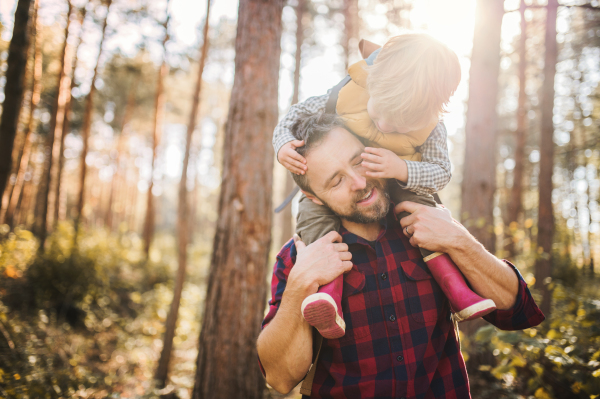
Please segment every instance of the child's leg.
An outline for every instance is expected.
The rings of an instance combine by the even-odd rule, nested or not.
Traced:
[[[330,283],[320,287],[317,293],[309,296],[303,301],[301,309],[303,315],[307,322],[316,328],[325,339],[341,338],[345,333],[345,326],[341,306],[341,299],[343,287],[343,274]],[[338,231],[341,225],[341,221],[328,207],[315,204],[303,194],[299,203],[296,229],[303,242],[308,245],[332,231]]]
[[[338,231],[341,225],[340,219],[327,207],[316,204],[311,200],[302,194],[299,202],[299,206],[297,218],[296,231],[306,245],[308,245],[332,231]]]
[[[449,300],[455,314],[455,318],[459,321],[469,320],[483,316],[496,309],[495,303],[490,299],[483,298],[478,295],[469,288],[464,277],[458,268],[447,254],[436,252],[434,253],[425,249],[420,248],[421,253],[433,276],[440,286],[442,290]],[[408,190],[402,189],[394,182],[390,180],[390,187],[388,187],[392,200],[397,203],[404,201],[409,201],[431,206],[437,206],[432,196],[426,196],[418,195]],[[410,215],[406,211],[398,215],[398,219]]]

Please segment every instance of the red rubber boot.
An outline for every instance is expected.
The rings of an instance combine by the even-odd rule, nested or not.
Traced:
[[[458,268],[446,253],[436,252],[424,258],[433,276],[449,300],[457,321],[463,321],[475,319],[483,316],[495,310],[496,306],[493,300],[482,298],[470,289],[467,284],[464,277]]]
[[[317,329],[324,338],[331,339],[339,338],[345,335],[345,325],[341,308],[341,300],[343,288],[343,275],[341,275],[330,283],[320,287],[317,293],[308,296],[303,302],[301,308],[302,313],[306,321],[311,325]]]

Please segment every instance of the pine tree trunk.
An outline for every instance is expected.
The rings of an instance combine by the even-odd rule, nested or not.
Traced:
[[[166,62],[166,44],[169,39],[168,26],[170,16],[169,11],[169,0],[167,0],[167,16],[164,25],[165,35],[163,41],[163,61],[159,70],[155,99],[155,114],[152,139],[153,152],[149,185],[147,193],[146,216],[144,220],[143,236],[144,244],[144,250],[146,258],[148,258],[151,242],[154,234],[155,222],[154,197],[152,193],[154,181],[154,173],[156,168],[157,150],[162,134],[162,130],[164,122],[164,82],[168,72],[168,66]]]
[[[75,225],[76,232],[78,233],[79,225],[83,217],[83,210],[85,202],[85,186],[87,166],[85,161],[88,153],[89,139],[91,128],[93,113],[93,103],[95,91],[95,83],[97,79],[100,59],[102,54],[109,14],[112,0],[107,0],[105,18],[103,24],[98,54],[95,65],[94,72],[90,87],[90,90],[86,98],[82,128],[81,133],[83,143],[83,147],[80,158],[80,165],[79,188]]]
[[[544,81],[542,87],[541,110],[540,164],[540,168],[538,184],[539,194],[538,221],[538,233],[537,240],[538,256],[535,267],[536,280],[542,294],[542,300],[540,308],[546,317],[550,317],[551,303],[551,292],[548,286],[552,273],[552,259],[551,255],[554,232],[554,220],[552,198],[553,183],[552,178],[554,162],[554,143],[553,139],[554,133],[553,121],[554,95],[554,86],[557,57],[556,23],[558,4],[557,0],[548,0],[545,41]]]
[[[38,187],[36,225],[35,231],[40,240],[40,250],[43,250],[48,228],[48,212],[50,193],[52,182],[53,166],[56,162],[60,146],[65,108],[65,104],[70,96],[72,58],[73,56],[73,46],[69,44],[69,33],[70,23],[73,11],[73,6],[69,0],[68,5],[67,21],[65,29],[64,42],[61,57],[61,67],[58,79],[57,90],[57,96],[54,105],[50,126],[50,130],[46,138],[45,158],[42,179]]]
[[[31,6],[31,0],[19,0],[15,12],[13,35],[8,49],[7,68],[5,75],[4,100],[2,107],[2,114],[0,118],[0,198],[4,196],[4,191],[11,172],[13,147],[21,111],[24,92],[24,79],[27,66],[27,58],[30,41],[30,33],[29,26]]]
[[[229,399],[234,398],[262,398],[265,384],[257,363],[256,340],[264,314],[264,306],[266,299],[266,271],[271,238],[273,149],[271,144],[272,132],[277,122],[278,106],[278,87],[280,59],[281,18],[284,0],[240,0],[236,41],[235,75],[225,133],[223,153],[223,167],[219,211],[200,338],[193,398]]]
[[[34,47],[32,67],[32,75],[29,105],[29,111],[26,128],[23,137],[23,145],[16,173],[16,180],[3,210],[4,216],[0,223],[5,223],[12,227],[14,226],[14,217],[17,206],[21,200],[25,181],[24,177],[28,168],[33,142],[33,137],[32,133],[35,127],[35,119],[34,115],[40,100],[41,92],[42,59],[41,36],[41,24],[38,15],[38,6],[36,1],[35,5],[32,34],[33,32]]]
[[[527,64],[526,57],[527,25],[525,18],[525,12],[526,8],[525,1],[521,0],[520,6],[521,26],[519,53],[519,65],[518,69],[519,87],[517,117],[517,127],[515,133],[515,149],[514,154],[515,166],[513,170],[513,184],[510,194],[510,198],[507,221],[510,241],[507,247],[508,254],[510,259],[514,260],[515,254],[515,241],[514,234],[517,230],[518,217],[522,211],[523,179],[525,162],[525,151],[527,128],[527,114],[526,103],[527,97],[525,89],[526,87],[526,68]]]
[[[83,25],[86,14],[86,6],[83,6],[79,11],[78,21],[80,26],[77,42],[74,48],[70,70],[71,77],[70,82],[70,87],[64,108],[61,137],[58,153],[56,171],[54,191],[54,210],[53,219],[55,226],[61,218],[61,215],[67,211],[65,210],[60,211],[63,204],[66,200],[66,193],[61,192],[62,175],[64,164],[64,154],[65,138],[68,133],[70,126],[70,120],[71,106],[73,102],[73,98],[72,91],[76,87],[75,74],[78,62],[77,53],[82,41],[83,29]]]
[[[1,198],[0,209],[0,224],[5,223],[10,200],[14,192],[19,174],[22,156],[27,144],[27,128],[29,120],[25,123],[25,128],[22,133],[20,127],[23,118],[19,119],[13,146],[11,172],[8,180],[7,185]],[[31,63],[31,69],[25,72],[24,85],[31,84],[30,89],[23,94],[28,97],[24,103],[20,113],[27,112],[29,117],[31,114],[35,76],[35,54],[36,46],[35,46],[37,15],[38,9],[37,2],[33,7],[31,21],[29,24],[30,45],[28,49],[27,62],[27,69]]]
[[[345,64],[345,71],[347,70],[349,65],[351,54],[355,53],[358,49],[358,0],[344,0],[344,36],[342,46],[344,50]]]
[[[117,183],[122,179],[121,172],[121,165],[125,148],[126,128],[127,124],[131,118],[135,104],[135,98],[136,88],[139,81],[139,74],[133,81],[129,90],[130,91],[126,107],[121,125],[121,128],[117,146],[117,157],[115,161],[116,166],[116,170],[112,177],[106,216],[105,218],[107,230],[111,231],[113,226],[113,203],[116,192]]]
[[[179,198],[177,218],[178,258],[178,269],[175,282],[173,300],[167,318],[162,350],[155,376],[158,386],[162,388],[166,385],[177,321],[183,286],[186,272],[187,254],[187,246],[189,239],[188,220],[190,216],[187,195],[187,175],[193,134],[197,124],[197,116],[199,109],[202,84],[202,77],[209,45],[208,34],[210,11],[210,0],[207,3],[206,17],[203,32],[203,39],[198,68],[197,81],[193,97],[186,137],[186,142],[183,166],[179,188]]]
[[[476,9],[476,22],[471,59],[468,106],[466,117],[465,138],[466,144],[463,170],[461,219],[466,228],[491,252],[495,252],[495,238],[493,222],[494,195],[496,188],[496,162],[497,118],[496,111],[500,57],[500,37],[504,6],[502,1],[477,0]]]
[[[301,66],[301,50],[304,39],[303,31],[304,27],[302,21],[306,8],[306,0],[297,0],[298,2],[296,9],[296,19],[297,23],[296,36],[295,70],[294,71],[294,88],[291,106],[299,102],[299,90]],[[278,248],[280,248],[291,238],[293,233],[292,212],[292,207],[290,203],[280,214],[282,230],[278,243]],[[284,195],[288,195],[292,191],[295,186],[295,182],[294,182],[290,172],[286,171],[285,176],[285,180]]]

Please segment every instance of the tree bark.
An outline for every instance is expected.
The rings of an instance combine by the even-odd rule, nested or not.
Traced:
[[[61,141],[63,118],[64,120],[65,104],[70,96],[71,74],[72,61],[74,48],[69,42],[69,31],[73,11],[73,7],[70,1],[68,1],[68,9],[63,48],[61,56],[61,67],[58,79],[57,90],[57,96],[54,104],[49,133],[46,138],[44,167],[41,181],[38,187],[36,225],[35,231],[40,240],[40,250],[43,250],[48,228],[48,211],[53,171],[53,166],[57,161]]]
[[[79,189],[77,206],[75,224],[75,229],[77,233],[83,216],[83,210],[85,202],[85,185],[87,169],[86,160],[88,150],[90,133],[93,114],[93,102],[95,91],[95,83],[97,79],[100,61],[102,53],[109,13],[112,0],[107,0],[105,18],[103,24],[97,59],[95,65],[94,72],[90,87],[90,90],[86,98],[82,129],[81,134],[83,143],[83,147],[80,158],[80,166]]]
[[[193,132],[196,128],[202,85],[202,77],[206,59],[209,43],[208,33],[210,12],[210,0],[208,0],[207,5],[205,22],[203,30],[203,38],[201,52],[199,60],[197,80],[192,101],[192,106],[186,136],[186,142],[182,173],[179,188],[179,198],[177,218],[178,258],[178,268],[175,283],[173,300],[166,321],[166,327],[161,354],[155,376],[158,386],[162,388],[166,385],[177,321],[183,286],[186,272],[188,235],[188,227],[189,210],[187,192],[187,176]]]
[[[297,0],[296,13],[297,28],[296,31],[296,45],[293,95],[291,105],[298,103],[299,99],[299,90],[301,66],[301,50],[304,39],[303,29],[304,28],[302,19],[305,14],[306,6],[306,0]],[[291,238],[293,233],[292,212],[292,207],[290,203],[280,214],[282,228],[278,243],[278,248],[280,248]],[[286,170],[285,178],[284,195],[288,195],[293,190],[295,183],[290,173]]]
[[[266,298],[266,271],[271,238],[273,149],[271,144],[272,132],[277,122],[278,106],[278,82],[280,62],[281,17],[284,0],[240,0],[236,44],[235,75],[224,138],[222,183],[219,204],[219,215],[214,242],[198,355],[193,398],[227,399],[236,397],[249,399],[262,397],[265,384],[257,363],[256,341],[264,313]]]
[[[351,54],[358,50],[358,0],[344,0],[344,36],[342,46],[344,48],[345,66],[345,71],[347,70],[349,65]]]
[[[113,224],[113,202],[118,181],[121,180],[121,166],[123,155],[125,150],[126,127],[131,117],[135,104],[135,98],[136,88],[139,81],[139,75],[132,80],[126,107],[121,125],[121,129],[117,146],[117,157],[115,161],[116,169],[111,181],[109,197],[106,216],[106,226],[109,231],[112,230]]]
[[[14,226],[14,217],[17,206],[20,203],[23,191],[23,186],[25,182],[24,177],[27,171],[29,163],[33,141],[33,137],[32,133],[35,126],[35,111],[40,100],[41,92],[42,59],[41,36],[41,24],[38,15],[38,6],[37,1],[34,5],[34,17],[32,25],[32,31],[34,43],[34,47],[31,78],[32,76],[29,104],[29,111],[26,128],[23,137],[23,146],[16,172],[16,180],[14,185],[10,191],[10,195],[7,196],[7,200],[3,207],[4,216],[0,223],[5,223],[12,227]]]
[[[31,0],[19,0],[17,4],[14,21],[13,35],[8,49],[7,68],[5,75],[4,100],[2,107],[2,114],[0,118],[0,198],[4,196],[4,191],[11,172],[13,147],[21,111],[24,92],[24,79],[27,66],[27,58],[30,41],[30,32],[28,28],[30,19]]]
[[[154,199],[152,192],[154,180],[154,172],[156,168],[157,149],[162,135],[162,130],[164,122],[164,103],[165,101],[163,84],[168,72],[168,66],[166,60],[166,44],[169,39],[168,26],[170,17],[169,8],[169,0],[167,0],[167,16],[164,25],[165,35],[163,41],[163,60],[159,70],[155,99],[155,114],[152,139],[153,153],[152,159],[150,180],[147,195],[146,216],[144,222],[143,235],[145,256],[148,258],[149,251],[154,232],[155,224]]]
[[[519,51],[519,65],[518,69],[519,87],[517,117],[517,127],[515,133],[515,148],[514,155],[515,165],[513,171],[513,184],[510,194],[510,198],[507,221],[510,241],[507,247],[509,258],[514,260],[515,254],[515,239],[514,234],[517,229],[518,218],[522,210],[523,180],[525,161],[525,149],[527,129],[527,114],[526,103],[527,97],[525,89],[526,87],[526,72],[527,62],[526,58],[527,24],[525,17],[526,4],[524,0],[521,0],[520,6],[521,28]]]
[[[60,134],[60,142],[57,159],[56,173],[54,191],[54,210],[53,219],[55,226],[60,219],[62,214],[61,209],[62,199],[66,200],[66,193],[61,192],[62,175],[64,164],[64,148],[65,138],[68,133],[70,126],[70,118],[71,106],[73,102],[73,98],[72,91],[76,87],[75,74],[78,62],[77,53],[82,41],[83,29],[83,24],[85,19],[87,7],[83,6],[79,11],[79,16],[78,20],[80,28],[76,44],[74,48],[70,70],[71,77],[70,82],[70,89],[64,107],[62,130]]]
[[[554,233],[554,220],[552,198],[553,183],[552,178],[554,163],[554,128],[553,124],[554,90],[557,56],[556,23],[558,4],[557,0],[548,0],[545,41],[544,80],[542,87],[541,112],[540,169],[538,183],[539,204],[538,209],[538,229],[537,242],[538,256],[535,267],[536,279],[539,283],[539,287],[542,294],[542,300],[540,308],[546,317],[550,316],[552,294],[548,287],[552,272],[552,245]]]
[[[466,228],[491,252],[495,252],[495,238],[493,222],[494,195],[496,188],[496,163],[497,117],[496,111],[500,57],[500,37],[504,6],[502,1],[477,0],[476,9],[476,22],[471,60],[468,107],[466,117],[465,138],[466,144],[463,170],[461,219]]]

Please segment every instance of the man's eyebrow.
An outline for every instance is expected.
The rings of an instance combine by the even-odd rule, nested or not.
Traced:
[[[339,171],[334,171],[330,176],[330,177],[326,179],[324,187],[328,187],[330,183],[339,173]],[[349,160],[351,162],[362,154],[363,151],[364,153],[364,149],[360,149],[352,155]]]

